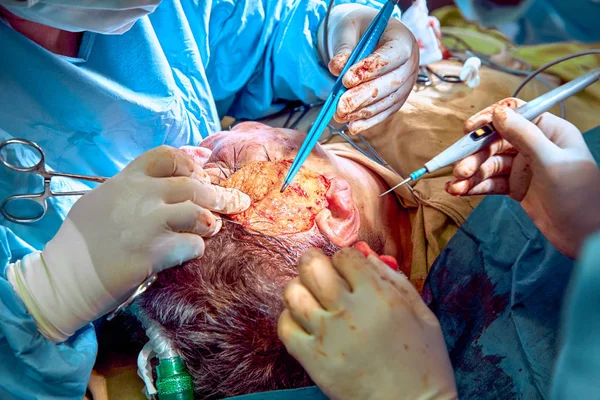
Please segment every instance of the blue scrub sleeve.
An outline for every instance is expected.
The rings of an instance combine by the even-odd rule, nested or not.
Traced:
[[[49,399],[82,399],[85,393],[89,378],[97,354],[97,345],[95,332],[91,324],[83,328],[66,342],[58,344],[49,341],[38,332],[35,322],[28,313],[26,307],[6,279],[6,268],[9,263],[16,261],[34,250],[7,228],[0,226],[0,400],[14,399],[31,400],[40,398]]]
[[[557,362],[552,387],[551,398],[555,400],[570,399],[585,399],[598,398],[600,391],[600,244],[600,231],[586,242],[573,275],[564,309],[564,317],[562,333],[562,345]]]
[[[319,58],[317,47],[317,31],[326,14],[327,0],[285,0],[264,2],[247,0],[228,6],[223,4],[212,11],[210,31],[213,36],[210,41],[210,61],[207,67],[207,74],[220,115],[228,115],[241,119],[255,120],[281,110],[285,101],[300,101],[310,104],[326,98],[334,82],[334,78]],[[349,0],[338,0],[335,4],[356,3],[380,9],[382,2],[373,0],[353,1]],[[394,16],[399,17],[399,11]]]

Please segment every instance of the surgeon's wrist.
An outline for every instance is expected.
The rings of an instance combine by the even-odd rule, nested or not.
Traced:
[[[33,318],[40,333],[49,340],[59,343],[67,340],[70,335],[63,331],[47,318],[32,294],[26,276],[26,271],[37,271],[41,277],[47,271],[41,252],[35,252],[25,256],[23,259],[9,265],[6,272],[7,278],[16,293],[26,306],[28,312]]]

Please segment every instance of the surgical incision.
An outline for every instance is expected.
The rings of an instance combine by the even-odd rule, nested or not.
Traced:
[[[279,192],[292,161],[255,161],[247,164],[219,184],[224,187],[235,188],[247,194],[251,199],[251,205],[245,212],[229,216],[233,220],[241,223],[246,227],[270,235],[277,235],[297,233],[307,231],[313,227],[316,215],[328,205],[326,194],[330,186],[329,179],[304,167],[300,169],[294,180],[284,192]]]

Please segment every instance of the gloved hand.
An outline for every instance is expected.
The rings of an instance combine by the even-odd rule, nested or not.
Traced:
[[[364,256],[358,249],[346,248],[335,254],[331,260],[318,249],[310,249],[300,258],[299,277],[289,282],[283,296],[286,308],[279,318],[278,334],[290,354],[298,360],[321,390],[331,399],[457,399],[453,372],[438,320],[428,308],[405,276],[394,271],[374,255]]]
[[[223,222],[210,211],[227,214],[241,212],[251,204],[248,196],[236,190],[213,186],[204,170],[185,152],[163,146],[143,154],[114,177],[80,198],[74,205],[56,235],[41,252],[30,254],[18,262],[10,265],[7,274],[9,281],[23,300],[42,334],[57,342],[64,341],[78,329],[115,308],[128,297],[142,281],[157,272],[203,255],[204,247],[202,236],[210,236],[218,232]]]
[[[454,169],[455,180],[447,184],[447,192],[456,195],[505,194],[518,201],[539,229],[558,250],[570,257],[576,256],[585,238],[600,227],[600,215],[597,211],[600,203],[600,171],[584,141],[580,131],[570,123],[547,112],[530,122],[512,110],[524,104],[520,99],[508,98],[488,107],[465,122],[466,133],[491,121],[503,139],[459,162]]]
[[[349,131],[354,134],[360,133],[381,122],[400,109],[408,97],[417,77],[419,60],[419,52],[416,40],[410,31],[397,19],[391,18],[380,40],[379,47],[371,54],[350,68],[344,77],[343,83],[349,90],[341,97],[334,117],[337,122],[348,123]],[[331,11],[328,27],[328,48],[325,50],[324,23],[319,30],[318,48],[322,59],[326,62],[331,73],[336,76],[340,74],[353,50],[377,13],[375,9],[363,5],[345,4],[334,7]]]

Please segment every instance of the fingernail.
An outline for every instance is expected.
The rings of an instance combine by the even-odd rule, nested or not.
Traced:
[[[349,87],[353,87],[357,85],[360,81],[359,79],[354,72],[350,70],[346,75],[345,78],[346,83],[345,86]]]
[[[360,133],[361,133],[369,127],[364,124],[365,123],[356,122],[352,123],[348,126],[348,127],[351,134],[356,135]]]
[[[210,236],[212,237],[213,236],[217,234],[221,229],[223,224],[222,217],[218,214],[213,214],[215,215],[215,219],[214,230]]]
[[[445,188],[446,192],[453,196],[458,197],[460,197],[460,193],[456,191],[454,186],[452,185],[457,182],[455,181],[450,181],[446,183]]]
[[[251,200],[249,196],[242,192],[239,193],[241,193],[240,200],[240,206],[245,210],[250,207],[251,203]]]

